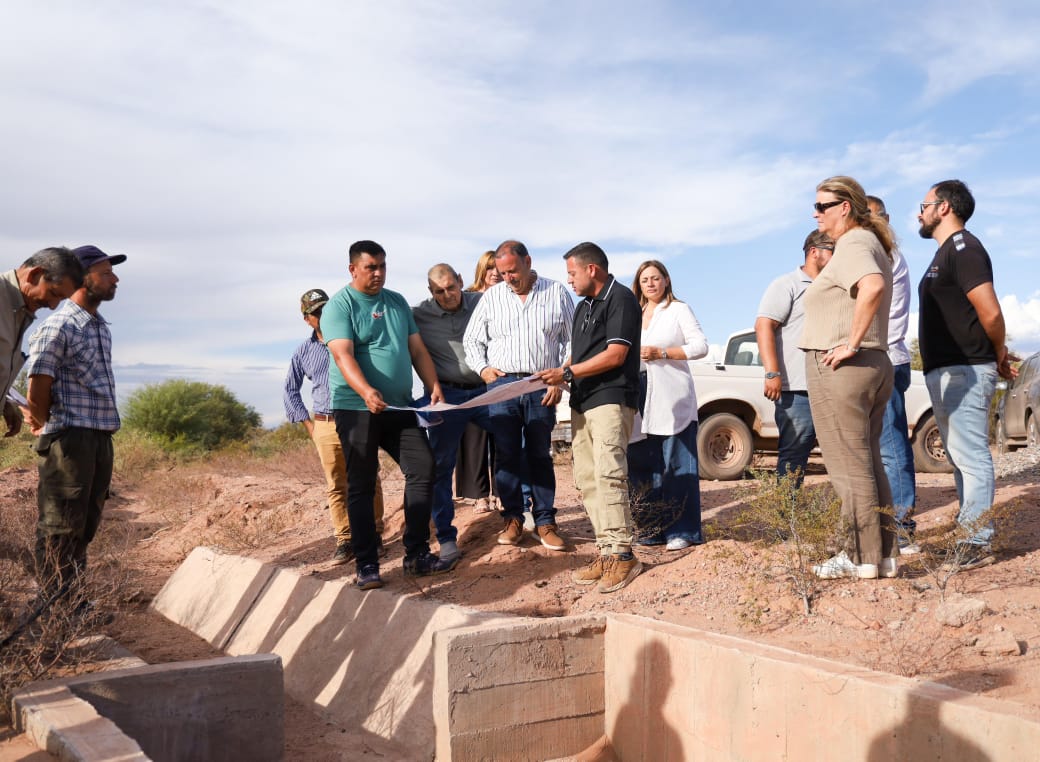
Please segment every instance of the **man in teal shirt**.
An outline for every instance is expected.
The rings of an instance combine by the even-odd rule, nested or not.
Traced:
[[[413,366],[434,404],[444,400],[432,360],[419,335],[410,306],[401,294],[385,289],[386,253],[376,241],[354,242],[349,250],[351,282],[336,294],[323,309],[320,330],[334,362],[329,371],[331,403],[346,462],[348,475],[347,510],[353,532],[351,540],[357,564],[357,586],[364,590],[383,586],[379,573],[378,542],[373,515],[373,500],[379,464],[378,449],[383,448],[399,465],[405,477],[404,574],[422,576],[448,571],[453,566],[430,553],[429,544],[434,458],[414,412],[386,408],[410,406]]]

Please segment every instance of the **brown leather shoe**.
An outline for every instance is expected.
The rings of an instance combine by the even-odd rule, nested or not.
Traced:
[[[536,526],[536,533],[542,545],[551,550],[558,551],[562,551],[566,549],[566,541],[559,535],[557,526],[553,524],[541,526]]]
[[[590,585],[599,581],[603,574],[606,565],[610,557],[599,555],[591,562],[585,566],[572,572],[572,579],[576,584],[583,585]]]
[[[499,533],[497,539],[498,544],[515,546],[520,542],[523,536],[523,524],[521,519],[513,517],[506,519],[504,527]]]
[[[628,560],[622,560],[619,555],[610,555],[596,590],[601,593],[613,592],[622,588],[631,582],[642,570],[642,563],[634,556]]]

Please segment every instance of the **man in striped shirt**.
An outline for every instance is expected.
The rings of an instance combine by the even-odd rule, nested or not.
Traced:
[[[291,359],[284,386],[283,402],[288,422],[302,424],[315,445],[326,480],[328,505],[336,544],[332,565],[344,565],[354,556],[351,547],[351,529],[346,507],[347,469],[331,408],[328,381],[330,356],[320,331],[320,320],[323,307],[330,299],[322,289],[310,289],[300,298],[304,322],[311,328],[311,336],[297,347]],[[381,484],[377,476],[374,499],[374,516],[380,548],[384,508]],[[302,399],[301,390],[305,378],[311,382],[311,395],[314,411],[312,418]]]
[[[27,364],[30,429],[40,435],[35,448],[39,458],[38,517],[35,548],[37,571],[45,596],[64,595],[86,569],[88,546],[97,532],[109,489],[113,468],[112,434],[120,428],[111,359],[111,335],[107,323],[97,310],[102,302],[113,300],[119,280],[112,267],[126,260],[126,255],[109,256],[95,246],[83,246],[74,250],[86,273],[83,283],[41,326],[30,340],[30,356]]]
[[[529,377],[544,370],[561,366],[569,354],[574,303],[563,284],[539,276],[532,269],[531,258],[524,244],[513,240],[503,242],[496,251],[495,263],[504,280],[488,289],[474,310],[463,339],[467,364],[478,372],[489,388]],[[555,480],[551,450],[551,432],[556,423],[555,408],[561,396],[561,389],[552,386],[488,407],[496,448],[496,480],[505,524],[496,541],[504,545],[517,545],[522,540],[524,503],[522,484],[531,486],[535,531],[542,545],[554,551],[567,549],[556,527]]]

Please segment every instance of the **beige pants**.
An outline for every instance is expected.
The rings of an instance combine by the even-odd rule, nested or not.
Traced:
[[[314,443],[325,475],[330,516],[337,542],[349,542],[351,538],[351,530],[346,508],[347,475],[345,461],[340,440],[338,436],[335,423],[316,420],[313,424],[312,439]],[[374,515],[377,534],[381,535],[384,527],[384,507],[381,483],[377,475],[374,499]]]
[[[594,529],[597,545],[601,554],[630,552],[632,543],[632,522],[629,499],[627,448],[632,429],[635,410],[616,404],[597,406],[583,413],[571,410],[573,467],[575,485],[581,491],[583,503]]]
[[[879,512],[879,507],[892,508],[891,492],[880,454],[880,440],[885,409],[893,388],[893,369],[885,351],[865,349],[840,365],[837,371],[821,363],[826,354],[821,351],[809,351],[806,355],[808,390],[814,426],[830,480],[841,502],[841,512],[848,532],[846,551],[855,563],[879,564],[883,558],[899,556],[893,515]]]

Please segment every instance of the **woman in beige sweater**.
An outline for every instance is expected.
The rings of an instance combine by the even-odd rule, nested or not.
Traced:
[[[842,503],[842,515],[847,531],[846,548],[813,570],[820,578],[896,576],[898,551],[892,516],[878,510],[891,505],[891,493],[880,455],[880,440],[884,411],[893,387],[893,370],[887,354],[888,319],[892,292],[892,233],[886,221],[870,212],[863,187],[851,177],[837,176],[818,184],[814,214],[819,230],[831,236],[835,243],[834,257],[804,293],[805,327],[800,347],[806,351],[806,368],[810,403],[817,437],[831,482]]]

